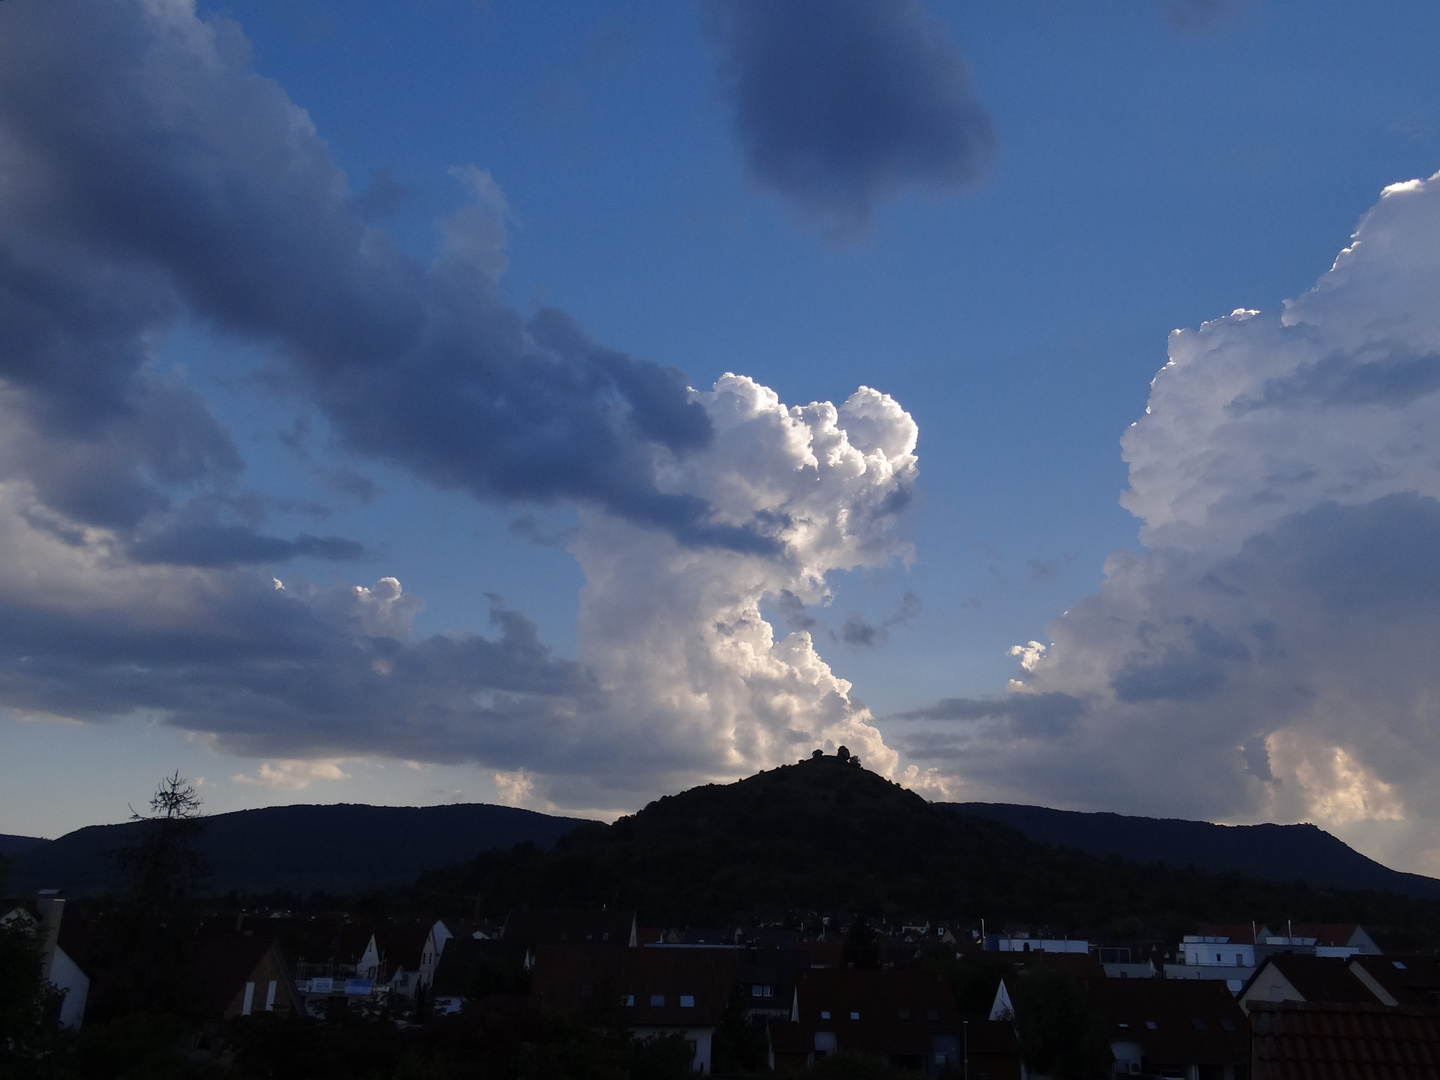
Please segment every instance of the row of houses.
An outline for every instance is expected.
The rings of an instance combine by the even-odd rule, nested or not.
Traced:
[[[1324,1056],[1311,1045],[1323,1027],[1330,1056],[1378,1052],[1376,1031],[1419,1063],[1429,1054],[1440,1071],[1440,964],[1434,957],[1385,955],[1362,926],[1206,927],[1178,943],[1160,963],[1116,947],[1014,929],[992,935],[914,924],[880,937],[859,965],[841,937],[777,930],[643,928],[629,910],[517,910],[500,926],[444,920],[408,925],[362,925],[345,917],[296,919],[280,912],[203,925],[194,950],[203,1006],[214,1015],[238,1018],[264,1013],[324,1019],[338,1008],[398,1019],[504,1004],[559,1013],[584,1013],[644,1037],[677,1033],[690,1045],[696,1073],[712,1072],[717,1034],[727,1023],[763,1027],[768,1063],[777,1072],[800,1071],[841,1050],[873,1055],[923,1075],[963,1073],[977,1080],[1029,1080],[1017,1036],[1025,1001],[1018,982],[1041,968],[1063,971],[1082,987],[1104,1022],[1116,1076],[1155,1076],[1173,1080],[1259,1080],[1287,1075],[1279,1064],[1300,1054]],[[65,992],[60,1021],[80,1025],[88,992],[84,930],[63,920],[64,899],[51,892],[0,917],[0,921],[25,920],[42,939],[47,977]],[[926,958],[1006,968],[989,1012],[961,1015],[950,982],[922,963]],[[1334,1033],[1348,1024],[1349,1042]]]

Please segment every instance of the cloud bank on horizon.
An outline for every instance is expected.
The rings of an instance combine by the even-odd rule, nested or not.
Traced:
[[[891,740],[910,757],[935,763],[964,789],[999,798],[1044,792],[1061,805],[1230,820],[1313,820],[1344,835],[1379,843],[1432,873],[1440,873],[1434,829],[1440,818],[1440,667],[1429,657],[1440,623],[1440,246],[1439,176],[1389,186],[1319,283],[1278,314],[1243,310],[1170,336],[1169,361],[1154,379],[1146,411],[1121,440],[1131,479],[1121,503],[1139,518],[1146,551],[1119,551],[1108,560],[1104,584],[1047,627],[1051,643],[1015,647],[1022,666],[1004,698],[945,700],[903,718],[934,722]]]
[[[780,595],[799,605],[824,599],[830,572],[887,563],[907,550],[899,527],[916,480],[916,424],[890,397],[863,387],[844,403],[787,407],[755,380],[732,375],[697,393],[678,371],[597,346],[565,312],[547,308],[527,320],[503,298],[505,198],[491,176],[473,165],[453,169],[471,201],[440,224],[439,254],[423,265],[369,223],[306,113],[252,67],[240,28],[223,19],[200,20],[187,0],[90,0],[72,5],[6,4],[0,52],[0,510],[0,704],[14,713],[98,722],[140,712],[212,737],[220,749],[273,760],[245,781],[290,788],[340,772],[336,760],[358,755],[490,766],[514,798],[618,809],[685,781],[749,772],[843,740],[887,772],[898,762],[803,628],[776,640],[760,603]],[[586,572],[577,661],[554,656],[529,620],[493,600],[493,635],[415,635],[412,620],[423,604],[390,576],[365,586],[285,586],[269,569],[301,555],[346,563],[369,553],[349,538],[265,533],[271,499],[246,487],[244,457],[206,400],[155,362],[162,343],[184,319],[268,350],[271,384],[318,406],[347,449],[486,500],[573,501],[583,509],[572,549]]]

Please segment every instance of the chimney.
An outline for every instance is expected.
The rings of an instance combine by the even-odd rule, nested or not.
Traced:
[[[65,901],[58,889],[47,889],[37,892],[36,908],[40,918],[40,930],[42,946],[42,972],[45,978],[49,977],[58,940],[58,934],[63,915]]]

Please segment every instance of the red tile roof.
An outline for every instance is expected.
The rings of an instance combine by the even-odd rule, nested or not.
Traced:
[[[538,1008],[564,1013],[597,1009],[609,1015],[618,1006],[618,1016],[627,1027],[701,1027],[718,1025],[735,986],[735,949],[646,947],[618,949],[591,945],[543,945],[538,948],[531,986],[531,1003]]]
[[[1345,959],[1338,957],[1323,957],[1300,954],[1281,953],[1270,956],[1260,966],[1242,991],[1242,997],[1253,987],[1265,980],[1267,970],[1272,966],[1300,993],[1302,1001],[1371,1004],[1378,1003],[1376,997],[1348,967]]]
[[[1249,1057],[1249,1027],[1246,1017],[1223,982],[1208,980],[1100,979],[1085,981],[1085,989],[1106,1020],[1109,1040],[1136,1042],[1150,1061],[1157,1064],[1243,1064]]]
[[[1251,1080],[1433,1080],[1440,1075],[1440,1012],[1387,1008],[1378,1005],[1273,1003],[1259,1002],[1252,1005],[1250,1016],[1253,1030]]]
[[[781,1038],[813,1046],[814,1031],[834,1031],[837,1049],[887,1055],[925,1055],[931,1051],[931,1037],[937,1034],[959,1036],[962,1025],[948,983],[937,973],[908,970],[876,970],[828,969],[800,972],[795,983],[799,1010],[798,1032],[786,1032]]]
[[[1433,956],[1397,955],[1356,955],[1347,962],[1351,970],[1361,969],[1390,995],[1398,1005],[1425,1008],[1440,1008],[1440,960]]]

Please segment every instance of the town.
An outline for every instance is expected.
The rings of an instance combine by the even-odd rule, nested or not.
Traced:
[[[1258,1080],[1307,1075],[1433,1076],[1440,1060],[1440,956],[1420,919],[1435,917],[1434,902],[1412,901],[1411,926],[1273,919],[1223,923],[1192,919],[1175,934],[1129,911],[1084,936],[1057,921],[918,917],[886,904],[795,907],[746,920],[657,919],[640,904],[546,901],[562,880],[598,876],[578,854],[619,826],[589,832],[536,861],[532,884],[503,886],[486,859],[525,863],[525,849],[482,856],[468,869],[422,877],[415,887],[338,904],[320,894],[286,906],[186,896],[184,845],[201,822],[180,798],[178,815],[155,819],[145,866],[170,868],[129,895],[69,898],[54,888],[0,906],[8,957],[33,955],[42,1007],[27,1035],[11,1033],[6,1053],[35,1067],[48,1060],[57,1076],[130,1075],[137,1043],[190,1076],[734,1076],[808,1072],[818,1077],[913,1075],[1003,1080],[1149,1076],[1166,1080]],[[848,755],[818,756],[732,785],[697,789],[652,805],[625,825],[666,865],[660,828],[724,850],[726,825],[704,837],[687,814],[732,822],[776,785],[796,798],[785,819],[853,837],[905,810],[949,824],[944,812],[868,772]],[[1373,894],[1320,895],[1318,910],[1398,911]],[[853,878],[855,866],[883,862],[874,845],[860,840],[857,861],[830,860]],[[704,886],[716,894],[738,863],[715,863]],[[1037,848],[1043,866],[1076,856]],[[521,901],[489,914],[506,887]],[[1085,880],[1075,860],[1061,866],[1072,882]]]

